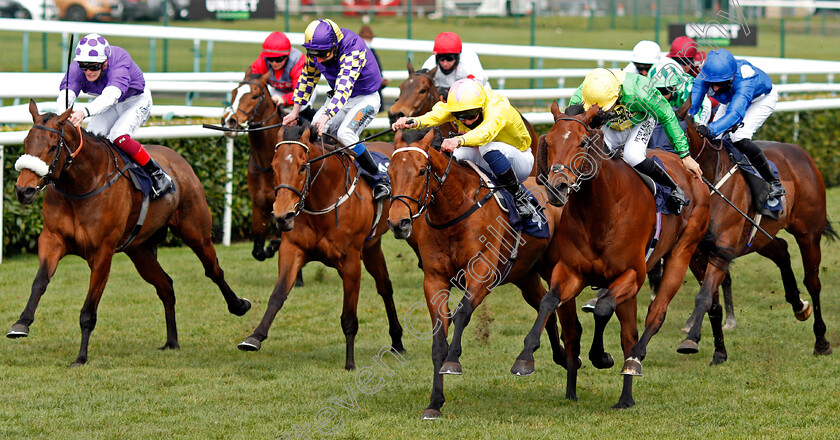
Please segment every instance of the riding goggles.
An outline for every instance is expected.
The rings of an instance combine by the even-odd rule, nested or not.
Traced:
[[[651,69],[652,65],[652,64],[635,63],[634,61],[633,65],[634,64],[637,70],[640,74],[645,74]]]
[[[307,55],[311,57],[320,58],[326,58],[330,55],[331,51],[331,50],[309,49],[307,51]]]
[[[457,54],[438,54],[437,53],[436,58],[438,62],[443,61],[452,62],[456,60],[457,58]]]
[[[78,63],[80,69],[84,71],[98,71],[102,69],[104,63],[86,62],[82,62]]]
[[[728,80],[726,81],[709,83],[710,88],[711,87],[718,87],[719,89],[717,93],[728,91],[732,86],[733,81],[732,80]]]
[[[475,119],[481,115],[482,109],[477,107],[476,109],[472,109],[461,111],[453,112],[452,114],[457,120],[462,121],[471,120]]]
[[[289,56],[284,55],[283,56],[271,57],[266,57],[265,59],[269,62],[273,62],[280,63],[285,61],[288,57]]]

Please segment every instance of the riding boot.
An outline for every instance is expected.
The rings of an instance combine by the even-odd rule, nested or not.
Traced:
[[[166,193],[172,185],[172,180],[168,174],[164,171],[154,159],[150,158],[146,164],[141,166],[148,174],[151,178],[153,183],[152,193],[152,199],[156,199]]]
[[[360,165],[366,172],[372,176],[376,176],[380,174],[378,167],[370,153],[366,148],[357,157],[356,159]],[[377,184],[373,189],[373,201],[376,202],[390,195],[391,192],[390,187],[385,179],[382,179],[382,183]]]
[[[519,182],[512,168],[509,169],[502,173],[496,175],[499,182],[503,187],[513,195],[515,206],[521,218],[525,219],[529,218],[537,212],[531,202],[531,198],[524,188]]]
[[[670,188],[670,195],[666,202],[670,210],[677,215],[681,213],[683,209],[688,203],[684,193],[668,174],[666,170],[655,162],[650,158],[646,158],[640,163],[633,168],[649,176],[655,182],[666,187]]]
[[[748,157],[751,163],[761,176],[764,179],[770,184],[770,190],[767,196],[768,199],[775,199],[785,195],[785,190],[780,181],[774,174],[768,161],[762,151],[749,139],[743,139],[733,143],[737,148]]]

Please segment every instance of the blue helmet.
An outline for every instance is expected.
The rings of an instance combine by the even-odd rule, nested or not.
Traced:
[[[304,33],[305,42],[303,43],[303,47],[312,51],[322,52],[331,51],[343,37],[341,29],[333,21],[326,19],[319,19],[310,23],[307,27]]]
[[[734,78],[737,68],[737,64],[733,55],[727,49],[716,49],[709,53],[698,77],[698,79],[708,82],[713,83],[730,81]]]

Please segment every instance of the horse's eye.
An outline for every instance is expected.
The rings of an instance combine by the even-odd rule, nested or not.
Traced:
[[[424,168],[419,171],[419,176],[424,176],[426,172],[426,169]]]
[[[254,100],[259,99],[259,96],[255,95],[251,95],[251,99]]]
[[[49,148],[49,152],[54,152],[58,147],[57,145],[53,145]]]
[[[428,89],[421,89],[418,93],[420,94],[424,94],[427,93]]]
[[[395,102],[397,102],[399,98],[397,97],[395,100]]]
[[[306,169],[306,165],[302,165],[299,170],[299,173],[303,173]]]

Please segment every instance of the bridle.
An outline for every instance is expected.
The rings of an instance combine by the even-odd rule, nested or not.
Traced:
[[[63,123],[60,131],[53,128],[37,124],[33,124],[33,128],[35,128],[57,134],[59,137],[59,142],[57,150],[49,166],[47,174],[44,175],[39,182],[36,190],[40,192],[49,184],[55,181],[53,175],[60,156],[63,151],[67,151],[69,157],[62,166],[61,170],[67,169],[81,150],[84,144],[81,127],[77,127],[80,141],[76,150],[72,151],[65,140],[65,126]]]
[[[430,109],[434,104],[432,101],[434,93],[436,89],[434,78],[426,72],[422,72],[416,71],[412,76],[423,76],[429,80],[430,84],[428,91],[420,106],[416,110],[412,110],[409,114],[405,116],[412,117],[428,105]]]
[[[397,153],[414,151],[423,155],[426,159],[426,165],[424,169],[425,178],[424,181],[424,188],[422,198],[414,198],[407,195],[392,195],[390,199],[392,203],[395,201],[399,201],[405,205],[409,211],[411,222],[419,217],[434,201],[436,194],[440,191],[450,172],[454,156],[451,154],[445,171],[440,177],[433,172],[431,161],[429,154],[421,148],[408,146],[395,150],[392,154],[392,162],[394,157]],[[430,183],[433,176],[439,187],[432,193]],[[418,211],[414,214],[410,204],[406,201],[411,201],[417,205]]]
[[[597,153],[593,154],[592,151],[595,146],[595,142],[587,141],[590,130],[587,123],[577,118],[571,117],[556,117],[554,123],[556,124],[560,121],[573,121],[582,124],[587,131],[587,135],[582,142],[586,148],[585,150],[574,155],[570,161],[569,165],[559,164],[554,164],[549,168],[550,173],[556,173],[561,175],[568,182],[575,182],[569,184],[570,191],[578,191],[584,181],[591,179],[598,174],[603,154]],[[590,165],[590,172],[581,172],[581,167],[574,165],[577,163],[586,163],[587,161]]]
[[[239,86],[246,85],[250,85],[255,86],[262,91],[255,106],[248,113],[239,108],[233,109],[235,115],[239,113],[244,114],[246,118],[244,122],[238,124],[247,128],[243,131],[263,130],[278,127],[282,125],[282,123],[265,126],[264,123],[276,115],[279,116],[280,107],[275,105],[275,111],[259,121],[253,122],[253,119],[261,112],[265,112],[269,99],[265,98],[271,95],[267,84],[262,84],[258,82],[250,80],[245,80],[239,83]]]

